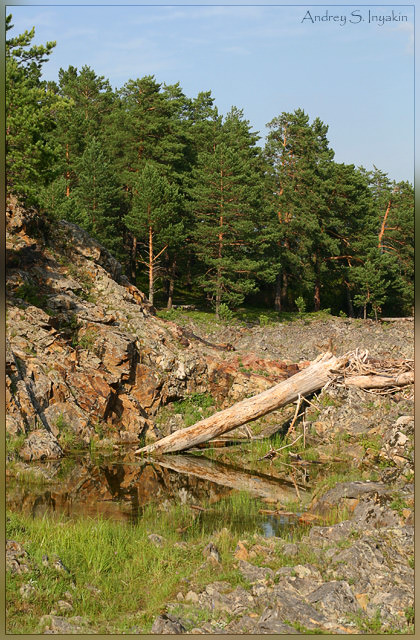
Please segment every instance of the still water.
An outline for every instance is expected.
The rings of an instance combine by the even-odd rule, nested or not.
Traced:
[[[253,529],[267,537],[285,534],[285,530],[296,525],[296,517],[263,513],[259,511],[275,511],[277,506],[296,498],[296,489],[293,484],[275,476],[243,470],[199,456],[189,455],[170,455],[153,462],[136,459],[131,450],[108,456],[94,456],[84,453],[67,457],[62,460],[27,464],[25,472],[16,472],[8,478],[6,496],[7,508],[29,514],[36,518],[44,515],[74,518],[85,516],[110,518],[114,520],[129,523],[138,523],[146,506],[153,504],[164,510],[175,504],[189,506],[196,513],[205,529],[227,526],[239,532]],[[240,494],[247,496],[251,509],[238,509],[238,501],[234,498]]]

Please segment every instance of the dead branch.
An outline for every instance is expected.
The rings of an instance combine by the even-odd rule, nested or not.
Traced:
[[[175,432],[152,444],[136,450],[135,454],[160,454],[185,450],[201,444],[257,419],[285,405],[298,400],[294,418],[291,424],[291,428],[297,418],[302,398],[328,386],[333,383],[361,388],[369,392],[390,393],[414,382],[414,360],[392,360],[380,361],[369,356],[368,350],[357,350],[338,358],[328,352],[320,356],[309,366],[287,379],[257,395],[244,400],[189,427]]]

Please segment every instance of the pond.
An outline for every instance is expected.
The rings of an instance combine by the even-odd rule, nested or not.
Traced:
[[[172,505],[187,505],[206,531],[226,526],[239,532],[252,530],[266,537],[285,535],[285,530],[298,525],[298,515],[289,510],[292,503],[296,512],[298,494],[301,504],[309,501],[309,492],[302,486],[272,474],[246,470],[212,460],[204,456],[187,454],[167,455],[155,461],[138,459],[134,455],[134,448],[122,449],[109,455],[94,455],[90,453],[76,453],[60,460],[25,464],[23,469],[15,466],[7,480],[6,500],[8,509],[21,512],[36,518],[45,514],[67,518],[100,517],[128,523],[137,523],[146,509],[153,505],[160,511],[169,510]]]

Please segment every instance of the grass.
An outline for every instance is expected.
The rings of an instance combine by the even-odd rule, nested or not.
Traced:
[[[261,540],[259,508],[265,504],[244,492],[237,492],[215,504],[205,503],[206,512],[197,512],[186,505],[174,505],[165,510],[155,505],[149,505],[144,508],[138,523],[128,525],[102,519],[81,518],[72,520],[45,516],[37,519],[17,513],[7,513],[7,538],[23,544],[35,566],[28,574],[7,574],[7,632],[21,634],[42,632],[38,625],[41,617],[56,609],[59,600],[71,601],[73,611],[59,615],[80,616],[98,633],[124,633],[134,626],[139,626],[143,633],[148,633],[156,616],[166,609],[167,602],[175,602],[179,591],[185,596],[189,590],[199,591],[214,580],[227,581],[232,589],[239,585],[249,590],[250,586],[239,571],[234,554],[239,538]],[[277,568],[290,565],[290,558],[278,549],[268,557],[262,558],[264,564]],[[215,566],[205,561],[202,551],[210,540],[216,545],[222,559],[221,565]],[[301,544],[298,556],[292,560],[297,563],[317,563],[317,555],[311,546]],[[182,613],[192,619],[191,627],[206,619],[217,620],[217,615],[199,611],[193,605]],[[50,557],[57,555],[71,573],[59,572],[42,564],[42,557],[45,553]],[[307,527],[285,527],[284,534],[288,541],[300,539]],[[23,600],[18,589],[29,582],[36,589],[27,600]],[[158,547],[147,538],[151,532],[163,536],[163,544]],[[258,556],[249,560],[256,563],[260,560]],[[185,548],[175,543],[186,542]]]
[[[299,320],[309,321],[324,320],[331,317],[330,310],[322,310],[318,312],[308,312],[304,313],[294,312],[279,312],[263,307],[247,307],[249,306],[226,311],[220,320],[216,320],[214,311],[210,309],[191,310],[179,309],[170,309],[172,310],[161,309],[157,311],[157,315],[162,318],[173,321],[182,326],[189,324],[191,322],[208,331],[213,330],[215,326],[238,325],[236,324],[267,326],[278,323],[291,322]]]
[[[145,633],[149,632],[154,618],[163,610],[165,603],[176,598],[178,592],[185,592],[191,588],[185,580],[194,581],[196,588],[215,580],[227,580],[233,587],[239,584],[248,586],[235,567],[234,551],[238,538],[225,530],[216,536],[204,532],[202,524],[187,506],[177,506],[163,512],[154,507],[146,507],[138,525],[123,525],[107,520],[85,518],[74,520],[41,518],[37,519],[14,513],[8,515],[7,538],[21,542],[36,565],[35,570],[25,574],[7,574],[7,599],[8,603],[7,624],[8,633],[37,633],[39,618],[55,608],[58,600],[69,600],[67,592],[71,592],[73,610],[68,614],[81,616],[93,625],[96,633],[117,633],[126,631],[135,624],[140,626]],[[223,560],[220,568],[204,561],[202,551],[210,539],[215,540]],[[44,553],[50,557],[56,554],[69,569],[69,574],[56,571],[41,564]],[[35,587],[35,591],[27,601],[23,601],[19,591],[20,587],[29,582]],[[163,546],[156,546],[147,538],[151,532],[164,536]],[[188,548],[177,547],[174,542],[188,539]],[[101,592],[97,595],[90,589],[92,585]],[[176,530],[188,526],[185,534]]]
[[[378,609],[373,616],[369,618],[364,614],[355,614],[349,617],[357,626],[363,633],[367,633],[376,634],[384,633],[383,627],[383,623],[381,619],[380,610]]]
[[[98,333],[95,329],[91,328],[90,329],[86,329],[81,336],[79,331],[78,336],[73,339],[72,346],[75,347],[79,347],[82,349],[89,351],[93,351],[93,348],[98,337]]]
[[[16,436],[14,436],[6,432],[6,454],[9,458],[13,458],[17,457],[19,452],[23,446],[24,443],[27,437],[27,435],[23,433]]]
[[[402,496],[396,493],[393,496],[393,500],[390,504],[390,508],[394,510],[401,516],[402,516],[403,512],[403,510],[408,508],[409,505],[407,503],[402,497]]]
[[[56,420],[56,426],[59,431],[57,437],[61,447],[66,451],[77,449],[81,448],[85,446],[82,440],[78,436],[72,428],[67,422],[61,413]]]
[[[298,622],[289,622],[286,624],[288,624],[293,627],[301,634],[328,634],[328,631],[320,629],[315,628],[315,629],[308,628],[306,627],[302,624]]]
[[[209,513],[204,512],[201,516],[200,520],[204,528],[208,530],[212,527],[221,525],[228,526],[233,529],[237,529],[239,533],[245,531],[253,533],[257,533],[261,519],[259,510],[266,505],[245,491],[243,492],[236,492],[229,496],[220,500],[213,504],[210,503],[204,504]]]
[[[369,435],[364,434],[359,437],[359,443],[363,448],[366,453],[369,449],[373,453],[378,453],[382,447],[383,441],[381,435],[377,434],[378,435]]]
[[[162,408],[159,413],[156,420],[157,425],[164,427],[166,422],[175,414],[181,414],[184,426],[187,427],[213,414],[216,409],[214,398],[208,393],[194,393],[181,400],[176,401]]]
[[[11,482],[11,487],[16,482],[20,487],[24,487],[31,491],[39,487],[45,487],[48,483],[47,478],[43,475],[41,471],[36,469],[23,467],[20,462],[13,462],[8,464],[8,468],[14,478]]]
[[[317,496],[318,498],[339,483],[355,481],[366,479],[363,473],[360,469],[354,468],[349,468],[346,464],[342,469],[330,470],[317,484]]]

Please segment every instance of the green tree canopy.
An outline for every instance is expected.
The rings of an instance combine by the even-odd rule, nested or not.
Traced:
[[[51,180],[51,175],[56,169],[57,146],[49,133],[55,129],[55,115],[67,108],[41,78],[42,66],[48,59],[56,42],[48,42],[44,45],[31,45],[35,33],[33,29],[18,36],[6,39],[6,159],[7,191],[20,195],[29,204],[39,204],[38,191]],[[6,32],[13,28],[10,14],[6,19]]]

